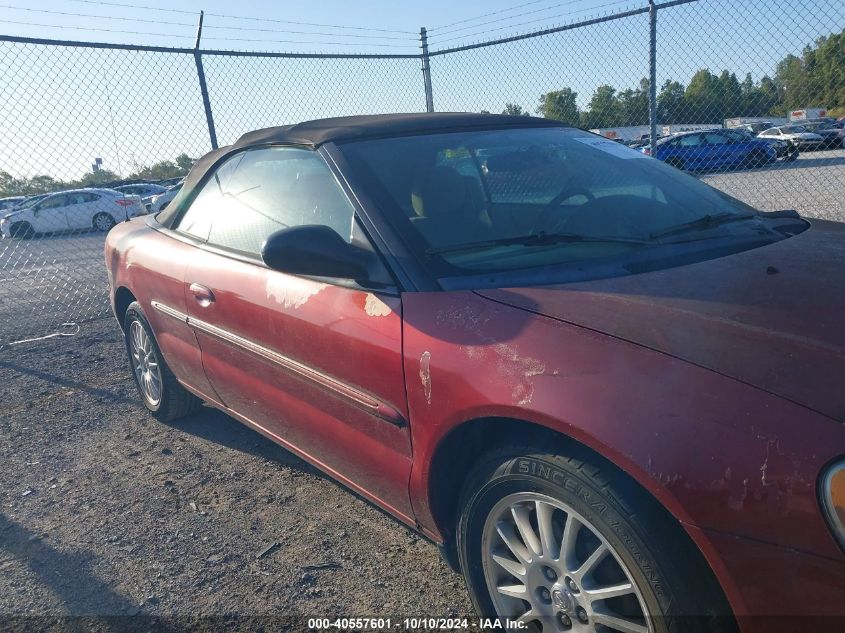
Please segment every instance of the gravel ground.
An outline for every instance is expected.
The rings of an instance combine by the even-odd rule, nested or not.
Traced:
[[[212,408],[173,425],[157,423],[141,409],[125,364],[122,338],[112,318],[90,322],[80,335],[6,347],[0,356],[0,588],[0,622],[11,616],[137,616],[94,622],[105,630],[124,630],[149,616],[184,618],[210,615],[227,617],[216,622],[245,630],[306,630],[305,621],[291,618],[319,616],[446,616],[472,613],[462,580],[442,563],[435,547],[283,449]],[[21,628],[40,629],[53,620],[21,619]],[[262,556],[258,554],[274,543],[278,546]]]

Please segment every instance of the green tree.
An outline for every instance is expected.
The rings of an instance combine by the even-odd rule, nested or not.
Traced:
[[[67,183],[68,188],[74,187],[95,187],[120,180],[120,177],[115,173],[109,170],[103,169],[98,171],[86,173],[84,176],[74,183]]]
[[[573,91],[570,88],[566,87],[560,90],[547,93],[541,95],[537,113],[546,118],[560,121],[574,126],[578,125],[580,121],[577,103],[577,93]]]
[[[718,78],[716,87],[717,93],[716,104],[718,121],[721,122],[727,117],[744,115],[742,88],[735,74],[724,69]]]
[[[527,110],[523,109],[521,105],[516,104],[512,103],[507,103],[502,113],[506,115],[523,116],[531,116]]]
[[[658,108],[658,122],[667,124],[684,122],[687,110],[685,96],[685,87],[677,81],[667,80],[662,86],[657,98]]]
[[[720,90],[719,79],[707,69],[701,69],[694,74],[684,93],[684,99],[686,107],[686,123],[716,123],[721,121],[722,105],[722,96]]]
[[[594,93],[588,105],[588,110],[581,114],[581,119],[582,127],[591,128],[598,128],[613,127],[619,125],[619,103],[617,98],[615,89],[611,86],[605,84],[598,87]]]
[[[626,89],[618,93],[617,97],[619,104],[618,116],[619,120],[619,125],[626,126],[646,125],[649,121],[649,82],[647,78],[641,79],[639,87],[635,89]]]
[[[187,174],[190,170],[194,164],[195,160],[190,157],[187,154],[183,153],[176,157],[175,162],[177,167],[181,170],[183,174]]]

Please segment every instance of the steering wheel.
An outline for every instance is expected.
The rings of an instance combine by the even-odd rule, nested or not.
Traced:
[[[595,200],[595,195],[583,186],[574,186],[565,189],[559,193],[550,201],[546,205],[538,216],[531,229],[530,234],[535,235],[540,231],[552,210],[557,207],[564,201],[577,195],[584,196],[588,202]]]

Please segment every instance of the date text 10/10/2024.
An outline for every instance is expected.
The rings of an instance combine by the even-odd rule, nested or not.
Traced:
[[[400,620],[395,620],[388,618],[309,618],[308,623],[309,630],[359,630],[382,631],[390,630],[407,631],[428,631],[432,630],[455,631],[471,630],[490,631],[518,631],[526,628],[526,623],[508,619],[494,618],[404,618]]]

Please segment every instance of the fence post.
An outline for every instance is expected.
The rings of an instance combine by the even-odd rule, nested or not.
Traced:
[[[426,112],[434,112],[433,98],[431,77],[430,62],[428,47],[426,27],[421,27],[420,32],[420,37],[422,52],[422,57],[421,57],[425,91],[426,107]]]
[[[652,147],[652,153],[654,148],[654,144],[657,137],[657,102],[656,69],[657,43],[657,9],[654,0],[649,0],[649,14],[650,32],[649,55],[649,122],[650,132],[649,141]]]
[[[218,149],[218,144],[211,106],[206,81],[200,48],[200,44],[202,31],[204,12],[200,11],[198,27],[195,45],[194,54],[198,77],[207,123],[210,139],[212,149]]]

